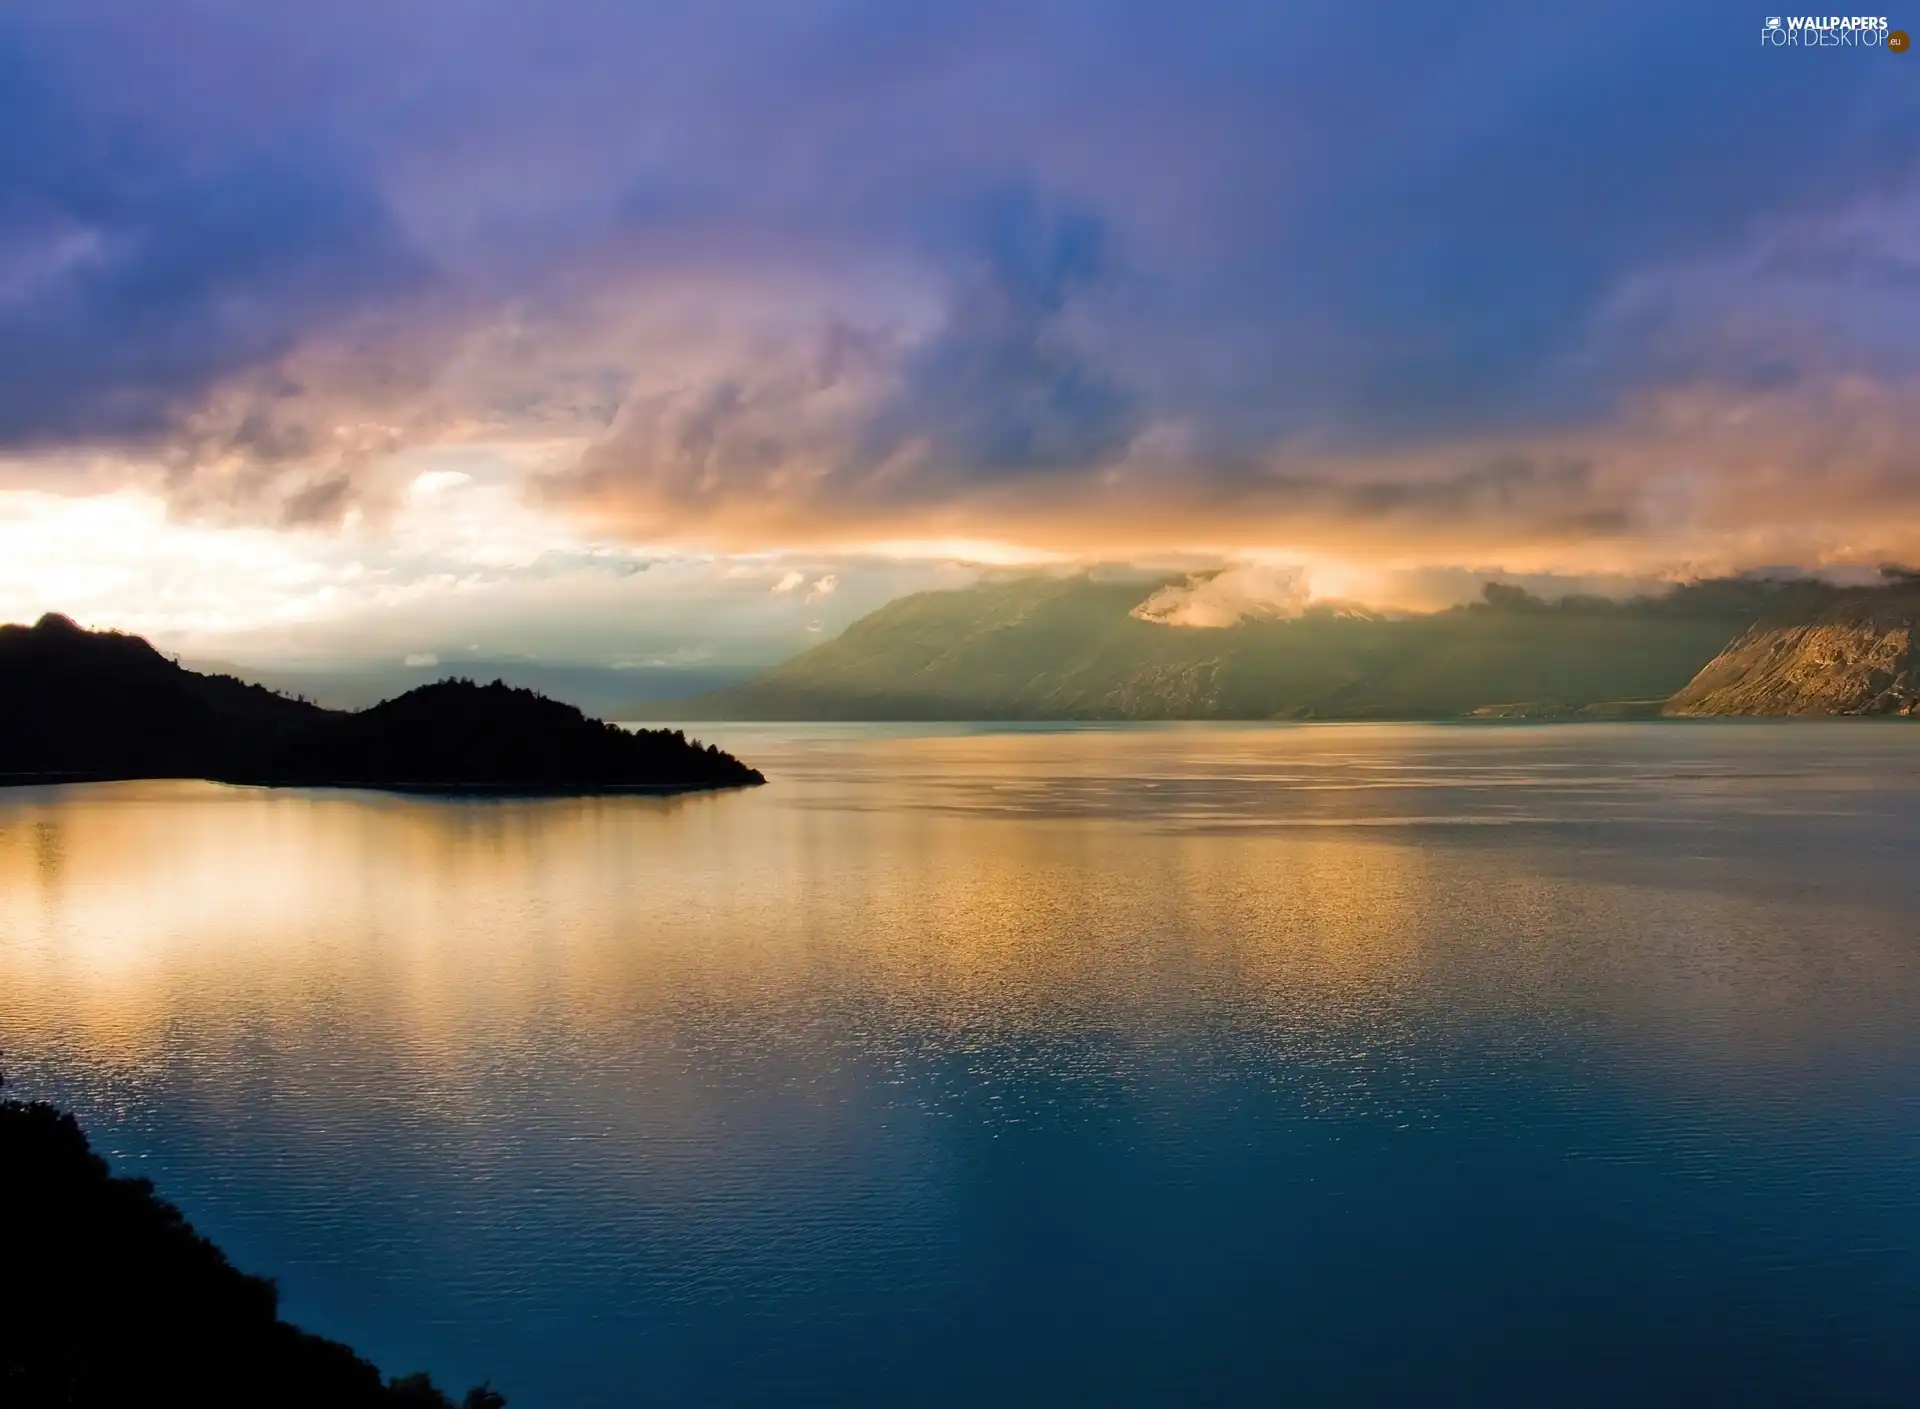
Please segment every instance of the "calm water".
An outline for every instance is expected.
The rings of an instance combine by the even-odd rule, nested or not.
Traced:
[[[457,803],[166,783],[0,792],[0,1034],[24,1093],[71,1103],[121,1170],[149,1175],[244,1267],[279,1277],[288,1314],[400,1371],[423,1367],[458,1387],[490,1375],[521,1409],[641,1405],[1916,1404],[1920,1380],[1920,727],[1732,724],[1483,728],[1335,726],[1032,731],[716,730],[776,781],[755,792],[665,800]]]

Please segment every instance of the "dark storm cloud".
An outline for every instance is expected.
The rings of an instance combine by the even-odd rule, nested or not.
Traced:
[[[1573,9],[1478,5],[1431,10],[1401,33],[1406,50],[1355,81],[1317,116],[1336,133],[1304,178],[1283,190],[1307,211],[1243,276],[1281,333],[1274,343],[1308,342],[1314,353],[1303,384],[1326,396],[1349,423],[1418,433],[1596,413],[1644,374],[1635,345],[1593,346],[1591,320],[1610,293],[1639,270],[1729,249],[1765,219],[1837,208],[1871,194],[1912,187],[1920,112],[1885,61],[1836,65],[1758,50],[1758,19],[1733,6],[1617,5]]]
[[[102,116],[59,63],[14,27],[0,21],[0,441],[17,446],[142,436],[166,430],[226,375],[267,364],[355,307],[405,291],[424,277],[423,265],[406,247],[373,183],[319,133],[287,133],[259,143],[238,132],[212,150],[184,151],[129,117]]]
[[[924,472],[938,476],[1012,477],[1036,472],[1085,470],[1123,453],[1141,418],[1137,396],[1061,331],[1075,300],[1095,291],[1110,275],[1106,233],[1096,220],[1081,214],[1051,215],[1027,191],[1001,194],[983,203],[971,232],[978,242],[955,255],[961,269],[941,326],[903,358],[898,384],[876,409],[863,434],[856,463],[883,463],[908,445],[925,445]]]
[[[1312,459],[1313,503],[1356,517],[1505,515],[1533,503],[1557,525],[1630,518],[1619,474],[1591,462],[1593,433],[1668,392],[1821,401],[1836,377],[1893,386],[1915,377],[1920,104],[1903,61],[1880,52],[1763,50],[1756,12],[1709,0],[1561,8],[1529,3],[1190,6],[1165,0],[803,5],[772,0],[197,4],[176,0],[68,0],[0,26],[0,440],[11,446],[155,439],[179,462],[234,456],[272,470],[310,460],[276,511],[300,521],[339,513],[359,472],[332,449],[338,423],[366,423],[360,460],[454,422],[575,434],[597,443],[552,489],[610,509],[631,498],[660,519],[793,505],[798,520],[894,512],[1111,470],[1143,495],[1280,503],[1288,457]],[[1453,453],[1380,482],[1339,457],[1415,456],[1426,446],[1492,446],[1464,479]],[[1497,448],[1562,432],[1585,438],[1567,453]]]

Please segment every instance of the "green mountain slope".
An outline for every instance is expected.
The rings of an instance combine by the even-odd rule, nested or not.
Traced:
[[[1254,621],[1217,629],[1166,626],[1129,615],[1160,582],[1020,578],[903,598],[854,623],[843,635],[738,686],[668,705],[639,706],[632,718],[841,720],[895,719],[1446,718],[1484,710],[1550,715],[1623,701],[1642,702],[1649,713],[1791,588],[1745,583],[1711,583],[1628,604],[1581,599],[1551,606],[1511,589],[1491,588],[1485,604],[1401,620],[1323,610],[1290,620]]]

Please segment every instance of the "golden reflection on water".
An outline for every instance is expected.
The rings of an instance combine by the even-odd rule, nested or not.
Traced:
[[[1639,877],[1581,861],[1601,841],[1686,808],[1739,775],[1739,760],[1702,783],[1661,763],[1595,768],[1500,734],[1464,762],[1415,730],[983,735],[925,738],[820,735],[787,746],[768,789],[677,798],[465,802],[163,782],[15,792],[0,798],[0,1012],[7,1046],[131,1069],[162,1060],[187,1040],[216,1043],[266,1031],[291,1049],[326,1055],[349,1043],[452,1071],[481,1048],[509,1049],[538,1029],[586,1052],[617,1045],[655,1054],[761,1022],[760,1041],[807,1063],[847,1020],[875,1025],[875,1041],[1011,1042],[1120,1031],[1144,1043],[1217,1020],[1287,1029],[1374,1025],[1438,997],[1468,1013],[1576,1006],[1662,1016],[1673,1041],[1769,1041],[1878,979],[1881,1001],[1912,982],[1884,912],[1823,895],[1824,924],[1848,924],[1845,974],[1803,940],[1781,944],[1780,897],[1748,894],[1710,859],[1685,876]],[[1486,847],[1429,822],[1512,823],[1516,793],[1589,829],[1576,846],[1523,828]]]

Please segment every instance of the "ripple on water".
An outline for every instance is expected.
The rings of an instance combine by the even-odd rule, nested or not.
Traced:
[[[244,1265],[279,1277],[289,1314],[400,1369],[504,1384],[520,1408],[635,1404],[1474,1403],[1903,1403],[1920,1368],[1920,1218],[1910,1192],[1920,1146],[1919,734],[1868,726],[1392,727],[726,731],[721,741],[774,780],[755,792],[682,798],[458,803],[156,783],[0,793],[0,1034],[26,1091],[72,1102],[122,1168],[149,1174]]]

